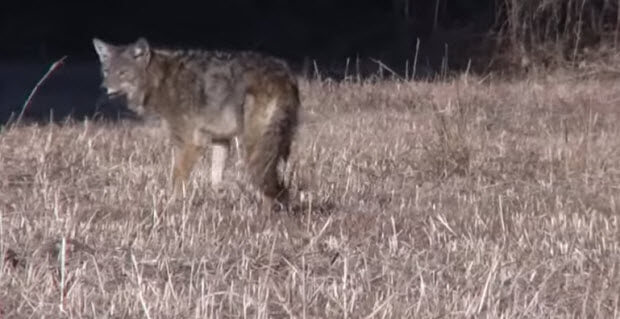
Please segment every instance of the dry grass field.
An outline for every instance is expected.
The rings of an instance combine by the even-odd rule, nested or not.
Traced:
[[[169,184],[171,151],[166,134],[153,124],[85,122],[7,127],[0,133],[0,287],[0,318],[525,318],[610,318],[620,316],[620,124],[620,88],[618,81],[557,75],[553,77],[506,81],[469,77],[440,82],[413,82],[391,81],[367,83],[316,81],[302,82],[302,120],[286,175],[295,204],[290,213],[259,215],[254,190],[245,186],[243,167],[232,152],[223,194],[209,190],[209,157],[204,157],[193,174],[185,198],[172,199]]]

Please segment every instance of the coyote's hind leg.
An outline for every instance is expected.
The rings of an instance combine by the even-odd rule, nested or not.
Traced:
[[[211,168],[211,184],[213,189],[217,191],[221,190],[223,178],[223,173],[225,168],[229,150],[229,140],[214,140],[212,145]]]

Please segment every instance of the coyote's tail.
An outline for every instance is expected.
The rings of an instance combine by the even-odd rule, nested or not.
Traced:
[[[281,180],[278,176],[278,163],[282,161],[286,162],[289,156],[292,141],[297,123],[297,113],[300,102],[298,88],[294,83],[284,81],[276,88],[272,87],[264,92],[255,92],[253,106],[246,109],[245,122],[244,142],[246,149],[247,165],[251,181],[269,200],[275,200],[282,203],[288,201],[288,193]]]

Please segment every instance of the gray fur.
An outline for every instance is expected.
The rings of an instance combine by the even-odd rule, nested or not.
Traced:
[[[278,162],[287,160],[297,121],[297,114],[300,103],[296,80],[286,63],[279,59],[252,52],[235,52],[153,49],[146,40],[140,37],[136,42],[126,45],[112,45],[93,38],[93,45],[100,58],[104,86],[111,95],[122,94],[126,96],[129,108],[139,113],[155,113],[162,117],[168,125],[173,142],[179,152],[175,160],[174,181],[175,190],[186,181],[193,166],[205,148],[211,143],[228,147],[232,138],[241,137],[245,148],[246,162],[252,182],[261,190],[268,204],[275,200],[284,202],[286,193],[276,170]],[[220,147],[214,155],[213,161],[220,161],[216,157],[227,157]],[[212,169],[224,169],[223,165],[215,164]],[[212,172],[212,176],[221,176],[221,172]]]

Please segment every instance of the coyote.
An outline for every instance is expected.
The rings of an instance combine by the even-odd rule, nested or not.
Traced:
[[[212,144],[211,184],[216,190],[220,188],[231,139],[241,137],[245,162],[251,181],[262,193],[263,209],[271,209],[274,203],[285,204],[288,198],[287,191],[278,175],[277,163],[287,161],[297,122],[300,101],[297,81],[286,63],[279,59],[254,52],[242,51],[234,52],[162,49],[151,47],[145,38],[140,37],[136,42],[124,45],[113,45],[96,38],[92,41],[99,58],[103,77],[102,85],[107,91],[108,96],[124,95],[129,108],[138,114],[151,113],[159,115],[167,125],[175,150],[173,176],[172,182],[175,193],[180,191],[189,178],[192,168],[208,145]]]

